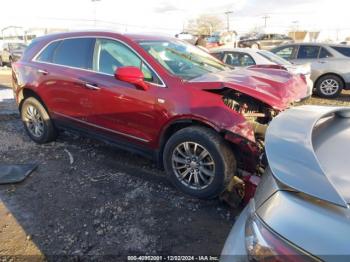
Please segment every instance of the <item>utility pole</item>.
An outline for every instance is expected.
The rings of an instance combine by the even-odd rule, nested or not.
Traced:
[[[228,12],[225,12],[226,17],[227,15],[227,32],[231,31],[230,30],[230,24],[229,19],[230,17],[229,16],[235,12],[231,11],[227,11]]]
[[[296,21],[292,21],[293,26],[294,24],[293,29],[293,40],[296,41],[296,32],[298,31],[299,25],[298,27],[299,21],[295,20]]]
[[[267,15],[266,15],[262,17],[264,20],[264,26],[266,29],[267,25],[267,20],[271,17]]]
[[[97,24],[97,6],[96,6],[98,2],[102,1],[100,0],[91,0],[92,4],[93,2],[94,8],[94,24],[95,28]]]

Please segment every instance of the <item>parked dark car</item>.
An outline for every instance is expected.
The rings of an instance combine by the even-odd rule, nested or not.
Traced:
[[[220,261],[224,262],[247,261],[341,261],[350,261],[350,250],[348,241],[350,233],[350,188],[348,151],[350,147],[350,108],[311,106],[301,106],[285,111],[272,121],[266,133],[265,148],[269,165],[257,189],[255,196],[241,213],[226,241]]]
[[[238,42],[238,47],[244,48],[245,47],[253,48],[258,49],[270,49],[282,44],[289,43],[293,42],[293,39],[285,35],[281,34],[257,34],[259,35],[249,37],[243,39]]]
[[[22,43],[12,42],[3,42],[0,49],[0,66],[7,65],[11,65],[11,63],[20,59],[26,47],[26,45]]]
[[[237,166],[246,169],[255,169],[260,155],[259,139],[263,136],[263,130],[275,115],[306,95],[307,91],[306,85],[298,78],[284,70],[273,70],[266,68],[239,69],[233,70],[209,54],[190,44],[174,38],[138,35],[125,35],[109,32],[73,32],[45,36],[34,40],[28,48],[21,60],[13,64],[13,86],[23,123],[29,136],[37,143],[46,143],[55,139],[60,128],[69,128],[82,131],[101,139],[113,142],[119,146],[151,157],[164,167],[171,180],[178,188],[191,195],[202,198],[212,197],[219,194],[234,174]]]

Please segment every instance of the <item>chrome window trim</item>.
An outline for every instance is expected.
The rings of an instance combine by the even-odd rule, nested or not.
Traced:
[[[143,142],[148,143],[151,141],[141,138],[131,135],[121,132],[101,126],[85,121],[69,116],[66,115],[61,113],[56,112],[52,112],[55,114],[68,119],[82,123],[90,126],[102,129],[106,131],[107,131],[120,135],[137,140]]]
[[[162,84],[152,83],[154,82],[144,81],[146,82],[153,85],[161,87],[167,87],[164,81],[148,62],[133,48],[122,40],[111,37],[100,36],[96,35],[87,35],[85,36],[75,36],[59,38],[55,39],[51,41],[41,48],[39,52],[31,59],[32,62],[36,62],[37,63],[53,65],[65,68],[76,69],[84,71],[91,72],[98,74],[110,76],[114,76],[114,75],[87,69],[58,64],[49,62],[39,61],[37,59],[44,50],[51,44],[55,42],[61,41],[69,39],[90,38],[103,39],[107,39],[116,41],[126,46],[140,58],[142,62],[146,64],[154,74],[158,77]]]

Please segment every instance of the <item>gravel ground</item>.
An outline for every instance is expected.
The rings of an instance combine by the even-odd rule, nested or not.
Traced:
[[[18,117],[13,100],[7,97],[0,100],[0,163],[27,163],[38,162],[40,167],[19,185],[0,185],[0,198],[28,237],[49,260],[61,260],[64,255],[75,256],[91,256],[95,258],[111,255],[110,260],[115,260],[116,256],[124,258],[128,255],[148,254],[159,255],[219,255],[227,235],[239,210],[233,210],[218,200],[202,201],[185,196],[170,185],[163,172],[155,167],[151,161],[102,143],[70,133],[62,133],[56,142],[45,145],[37,145],[29,140]],[[350,105],[350,92],[347,91],[338,100],[325,100],[318,98],[312,98],[304,103],[319,104]],[[8,77],[0,76],[0,94],[8,94]],[[0,229],[0,239],[6,239],[4,232]],[[71,164],[70,154],[74,158]],[[5,251],[0,248],[0,255]],[[20,247],[12,246],[14,250]]]
[[[118,150],[108,145],[69,133],[62,134],[56,142],[45,145],[37,145],[30,141],[17,117],[3,117],[0,121],[0,163],[27,163],[36,162],[40,163],[39,168],[22,183],[16,185],[0,186],[0,195],[1,199],[27,233],[46,256],[59,255],[96,255],[157,254],[197,254],[218,255],[234,220],[235,212],[217,200],[203,201],[186,197],[171,186],[162,172],[154,167],[152,162],[138,156]],[[70,164],[69,153],[73,156],[74,163]]]
[[[0,185],[0,198],[31,240],[45,256],[52,260],[60,260],[64,255],[89,256],[97,257],[109,255],[125,258],[126,255],[148,254],[159,255],[219,255],[225,240],[232,226],[236,212],[218,200],[202,201],[185,196],[170,185],[163,171],[157,169],[151,161],[102,143],[70,133],[62,133],[56,142],[45,145],[38,145],[32,142],[25,133],[12,101],[0,98],[0,163],[39,163],[39,168],[23,182],[15,185]],[[9,103],[13,105],[5,114],[1,106],[8,108]],[[0,255],[10,251],[0,248]],[[5,247],[16,251],[19,246]],[[3,233],[0,228],[0,236],[5,239]],[[5,90],[5,86],[0,86],[0,90]],[[72,165],[69,154],[73,157]]]

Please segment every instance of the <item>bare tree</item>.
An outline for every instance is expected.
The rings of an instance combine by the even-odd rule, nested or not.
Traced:
[[[206,15],[204,14],[193,20],[190,20],[188,24],[187,31],[197,35],[210,35],[214,32],[216,32],[224,28],[224,24],[222,20],[218,17],[213,15]]]

